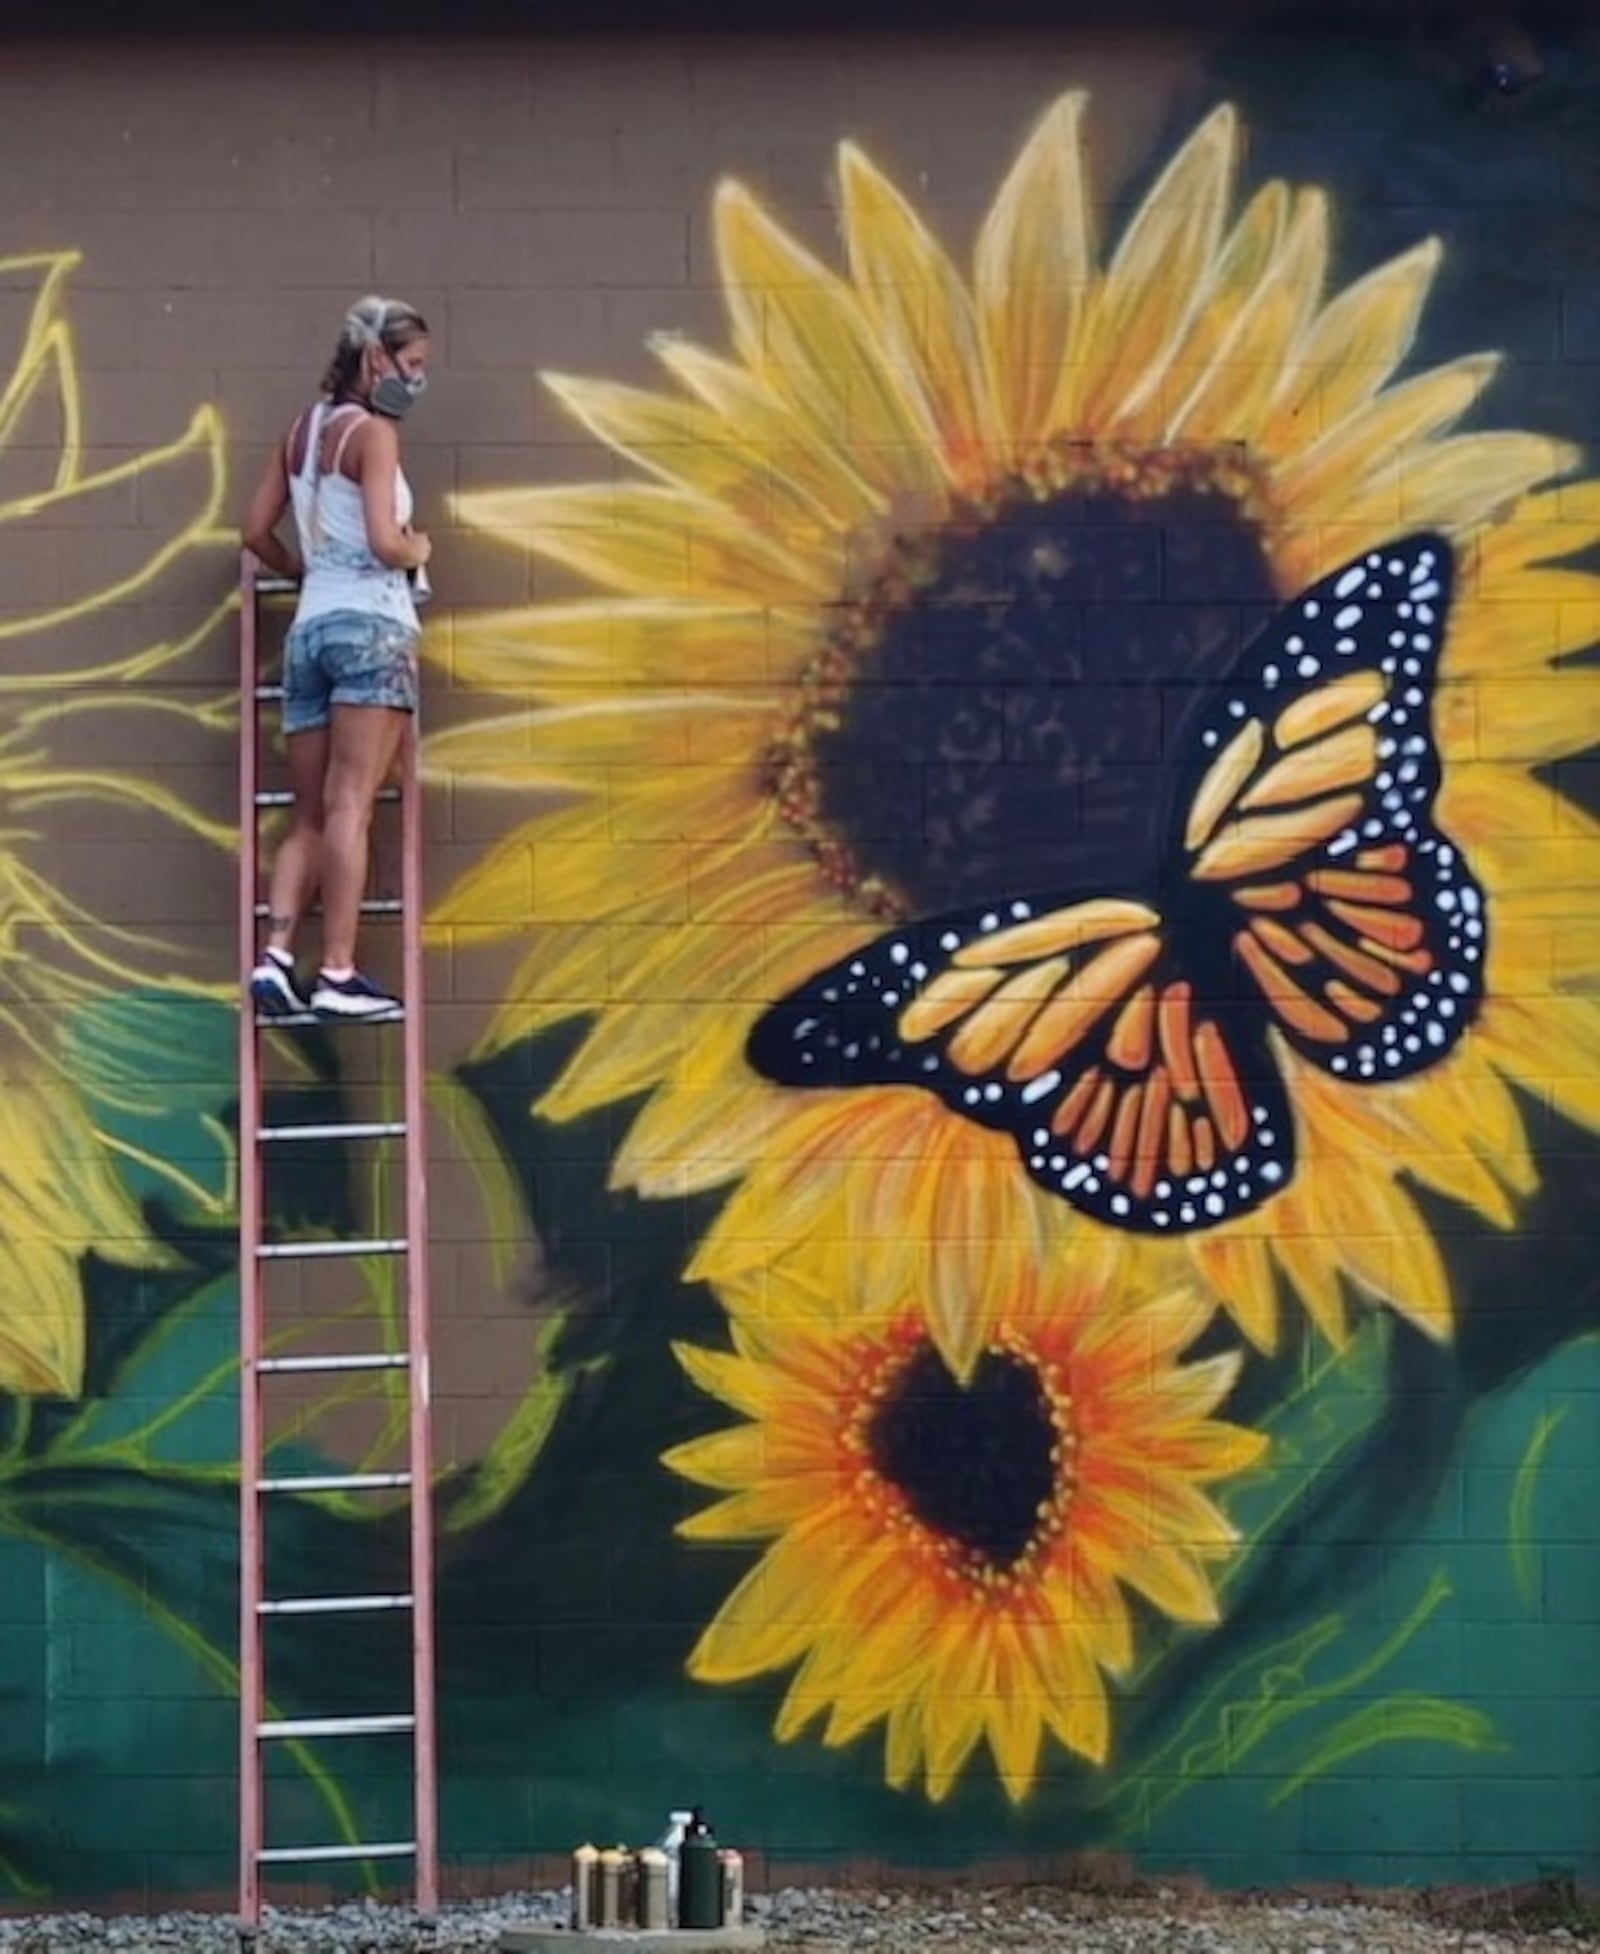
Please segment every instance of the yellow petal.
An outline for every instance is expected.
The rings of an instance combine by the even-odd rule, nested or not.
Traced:
[[[1012,1804],[1021,1805],[1030,1793],[1037,1775],[1042,1723],[1037,1701],[1040,1683],[1020,1662],[997,1673],[995,1691],[985,1707],[985,1728],[1000,1779]]]
[[[842,203],[850,267],[864,312],[875,327],[882,359],[935,428],[947,470],[954,482],[975,481],[992,451],[993,420],[973,303],[944,251],[905,199],[853,143],[845,142],[839,151]]]
[[[1220,1610],[1209,1579],[1189,1555],[1174,1547],[1153,1543],[1142,1546],[1138,1552],[1116,1566],[1117,1577],[1174,1620],[1188,1625],[1213,1626],[1220,1618]]]
[[[607,381],[546,373],[543,381],[578,420],[608,445],[679,490],[716,503],[765,534],[781,537],[791,550],[798,544],[825,547],[828,534],[842,526],[835,511],[809,494],[790,467],[791,456],[693,400],[659,394]]]
[[[1438,239],[1427,239],[1345,289],[1311,322],[1286,362],[1274,401],[1258,438],[1264,453],[1275,459],[1295,454],[1338,427],[1348,416],[1379,392],[1412,348],[1422,309],[1443,253]]]
[[[681,1365],[700,1389],[750,1418],[760,1419],[772,1408],[780,1387],[780,1382],[732,1352],[716,1351],[675,1340],[673,1350]]]
[[[1292,1189],[1278,1204],[1280,1226],[1270,1239],[1273,1256],[1298,1295],[1304,1309],[1331,1344],[1338,1348],[1348,1340],[1349,1328],[1338,1264],[1329,1251],[1326,1239],[1307,1233],[1306,1214],[1312,1211],[1304,1186]]]
[[[682,1060],[686,1047],[699,1028],[694,1019],[703,1014],[687,1014],[677,1002],[630,1003],[605,1008],[601,1013],[580,1054],[565,1069],[553,1086],[536,1102],[539,1117],[560,1122],[575,1119],[617,1099],[648,1090]]]
[[[1402,453],[1457,423],[1489,384],[1501,364],[1497,354],[1465,356],[1393,388],[1349,415],[1275,473],[1274,488],[1293,511],[1329,509],[1338,514],[1340,500],[1368,475],[1403,461]]]
[[[506,611],[462,613],[452,620],[447,665],[452,683],[506,695],[525,703],[538,693],[570,695],[590,689],[603,697],[624,688],[761,684],[788,681],[818,643],[825,613],[803,607],[705,605],[671,600],[620,600],[522,607]]]
[[[1325,278],[1328,244],[1326,199],[1314,192],[1300,196],[1282,241],[1259,274],[1253,290],[1233,297],[1231,312],[1223,312],[1215,299],[1209,311],[1218,316],[1213,345],[1203,362],[1184,351],[1163,391],[1174,405],[1164,435],[1189,442],[1253,440],[1277,388],[1284,358],[1315,306]]]
[[[935,436],[921,409],[883,364],[873,333],[856,299],[845,285],[776,225],[741,185],[726,181],[717,192],[714,217],[718,256],[736,344],[744,361],[817,437],[840,444],[871,483],[890,492],[933,484]]]
[[[889,1713],[885,1750],[885,1779],[892,1788],[905,1789],[919,1770],[925,1747],[924,1727],[925,1717],[924,1697],[916,1694],[893,1705]]]
[[[1172,429],[1182,414],[1182,405],[1215,361],[1224,344],[1238,328],[1282,246],[1289,208],[1288,188],[1279,180],[1265,184],[1253,197],[1218,251],[1203,305],[1193,317],[1162,378],[1160,393],[1166,428]]]
[[[927,1794],[932,1801],[940,1802],[949,1795],[985,1730],[982,1699],[941,1677],[938,1688],[928,1692],[922,1732],[925,1750]]]
[[[427,749],[428,767],[438,776],[455,776],[479,786],[539,787],[568,786],[611,766],[662,767],[759,756],[771,735],[779,703],[777,696],[752,687],[735,690],[610,695],[563,705],[502,712],[490,718],[451,727],[431,737]]]
[[[1479,760],[1530,766],[1585,751],[1600,741],[1600,669],[1591,666],[1522,674],[1513,679],[1477,678],[1468,697],[1446,689],[1439,702],[1442,714],[1467,714],[1472,748]]]
[[[1495,999],[1473,1034],[1487,1055],[1514,1085],[1547,1101],[1570,1120],[1592,1129],[1600,1128],[1600,999],[1552,996],[1529,1006],[1516,999]]]
[[[1198,1237],[1191,1252],[1206,1281],[1252,1343],[1263,1352],[1270,1355],[1277,1347],[1278,1331],[1277,1293],[1270,1252],[1265,1243],[1255,1234],[1211,1233]]]
[[[800,603],[836,596],[844,581],[845,562],[840,550],[786,548],[717,503],[671,488],[633,482],[475,491],[457,496],[452,507],[459,520],[503,542],[563,566],[622,595],[739,604],[753,602]]]
[[[1064,372],[1053,410],[1053,424],[1092,435],[1110,434],[1126,423],[1146,401],[1157,398],[1166,366],[1207,295],[1214,274],[1231,185],[1237,145],[1237,119],[1226,104],[1212,113],[1178,152],[1135,215],[1087,309],[1068,369]]]
[[[977,313],[985,364],[998,421],[1012,454],[1052,432],[1051,410],[1093,272],[1093,250],[1083,162],[1082,117],[1086,96],[1080,92],[1061,97],[1040,121],[1012,167],[980,232],[975,257]]]
[[[831,512],[837,526],[846,527],[865,523],[884,513],[884,499],[853,466],[848,449],[820,434],[807,418],[791,411],[758,374],[676,337],[659,333],[651,341],[651,349],[675,378],[730,425],[740,429],[757,452],[771,456],[817,506]]]
[[[1111,1728],[1104,1681],[1087,1654],[1074,1625],[1072,1603],[1068,1598],[1056,1624],[1029,1624],[1026,1646],[1042,1683],[1038,1700],[1047,1724],[1071,1750],[1097,1764],[1104,1762],[1110,1751]]]
[[[1491,432],[1453,437],[1399,462],[1394,480],[1398,501],[1384,476],[1373,479],[1339,508],[1329,508],[1330,518],[1359,526],[1368,520],[1397,521],[1411,527],[1466,531],[1494,516],[1532,484],[1567,471],[1576,464],[1580,451],[1569,444],[1519,432]]]
[[[734,1077],[721,1084],[703,1085],[681,1079],[674,1069],[633,1122],[611,1163],[610,1184],[656,1199],[679,1197],[704,1191],[741,1177],[769,1146],[786,1112],[783,1097],[763,1080]]]
[[[1477,577],[1456,606],[1443,667],[1448,680],[1507,676],[1527,668],[1537,672],[1540,666],[1600,641],[1600,580],[1583,573],[1542,569],[1526,569],[1494,579],[1479,561]],[[1499,533],[1498,525],[1486,532],[1484,540]]]
[[[737,1682],[798,1660],[829,1623],[842,1575],[848,1573],[853,1531],[831,1510],[813,1517],[776,1543],[732,1592],[690,1656],[688,1667],[695,1679],[708,1682]]]

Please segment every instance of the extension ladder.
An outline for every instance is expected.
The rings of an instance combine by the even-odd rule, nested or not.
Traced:
[[[263,1033],[318,1023],[310,1015],[258,1020],[247,998],[240,1015],[239,1069],[240,1221],[239,1270],[241,1320],[239,1926],[247,1942],[259,1927],[263,1880],[274,1868],[385,1860],[411,1860],[416,1911],[428,1923],[438,1905],[437,1766],[434,1655],[432,1474],[421,928],[421,809],[415,720],[403,744],[399,787],[380,794],[400,810],[400,896],[364,900],[363,915],[392,917],[400,928],[403,1016],[386,1025],[334,1027],[332,1036],[401,1039],[401,1119],[269,1124],[264,1118]],[[305,1845],[268,1843],[266,1753],[276,1744],[369,1737],[408,1739],[415,1793],[412,1838]],[[268,1522],[275,1503],[315,1493],[396,1493],[408,1495],[410,1578],[405,1592],[273,1596],[264,1592]],[[407,1372],[405,1470],[284,1475],[268,1470],[265,1389],[273,1376],[392,1372]],[[404,1613],[411,1629],[411,1701],[377,1715],[277,1715],[265,1671],[266,1628],[283,1617],[394,1617]],[[266,1171],[274,1148],[323,1142],[343,1144],[396,1141],[403,1155],[404,1233],[331,1240],[267,1240]],[[405,1275],[405,1349],[279,1355],[269,1331],[268,1275],[289,1261],[331,1257],[396,1258]],[[247,549],[242,560],[240,652],[240,862],[238,945],[241,972],[254,964],[262,915],[260,823],[263,812],[290,804],[289,792],[261,787],[262,706],[282,698],[282,684],[264,681],[261,657],[262,599],[295,587],[269,575]]]

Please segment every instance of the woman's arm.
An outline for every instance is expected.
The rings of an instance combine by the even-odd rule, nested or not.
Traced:
[[[352,437],[352,462],[362,493],[368,541],[377,558],[391,568],[409,570],[425,565],[432,550],[428,538],[421,532],[401,529],[395,518],[395,496],[399,459],[399,435],[392,421],[373,414]]]
[[[303,567],[297,552],[282,542],[275,532],[288,507],[290,498],[284,446],[279,445],[268,460],[249,503],[241,529],[242,541],[266,567],[279,575],[299,580],[303,574]]]

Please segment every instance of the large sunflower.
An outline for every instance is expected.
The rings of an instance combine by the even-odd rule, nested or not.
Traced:
[[[1446,1063],[1388,1087],[1352,1088],[1276,1047],[1293,1109],[1298,1167],[1281,1194],[1179,1248],[1258,1344],[1275,1339],[1280,1274],[1331,1335],[1343,1332],[1347,1282],[1447,1336],[1450,1282],[1412,1181],[1508,1226],[1537,1178],[1512,1086],[1600,1126],[1600,830],[1538,771],[1600,731],[1600,673],[1570,658],[1600,635],[1600,579],[1558,562],[1600,541],[1600,481],[1540,489],[1576,465],[1575,450],[1527,432],[1454,432],[1496,372],[1490,353],[1400,378],[1442,250],[1428,240],[1329,297],[1326,199],[1270,181],[1231,216],[1238,125],[1222,107],[1185,143],[1103,260],[1092,241],[1077,95],[1043,117],[983,222],[968,280],[900,194],[852,144],[839,152],[846,278],[809,255],[735,182],[718,189],[715,232],[736,357],[665,339],[656,348],[676,392],[552,376],[558,397],[610,448],[658,478],[466,494],[466,522],[595,583],[603,593],[459,621],[452,674],[504,703],[434,742],[433,764],[465,785],[569,792],[523,820],[446,895],[435,922],[464,936],[534,936],[487,1038],[495,1046],[580,1012],[596,1021],[540,1108],[555,1119],[645,1094],[614,1164],[617,1182],[653,1195],[742,1181],[701,1250],[700,1273],[729,1280],[796,1235],[880,1245],[879,1278],[896,1293],[931,1298],[942,1348],[964,1372],[988,1336],[983,1297],[1009,1293],[1028,1261],[1105,1232],[1027,1182],[1014,1147],[911,1090],[788,1093],[752,1073],[744,1042],[761,1009],[892,922],[1041,887],[1109,894],[1163,765],[1163,714],[1175,689],[1213,697],[1239,657],[1239,629],[1349,559],[1409,530],[1446,534],[1464,563],[1433,711],[1444,776],[1436,814],[1483,882],[1492,916],[1486,1004]]]
[[[924,1771],[929,1795],[942,1798],[985,1736],[1009,1795],[1020,1802],[1035,1781],[1043,1732],[1097,1763],[1110,1752],[1111,1718],[1104,1675],[1125,1675],[1135,1654],[1128,1588],[1177,1622],[1206,1627],[1219,1617],[1208,1568],[1232,1549],[1235,1532],[1201,1487],[1251,1464],[1265,1448],[1262,1436],[1211,1417],[1237,1373],[1236,1354],[1184,1365],[1177,1358],[1208,1320],[1211,1304],[1191,1287],[1152,1300],[1042,1270],[1005,1297],[965,1384],[948,1369],[921,1311],[874,1308],[871,1295],[803,1255],[762,1278],[726,1286],[733,1353],[679,1347],[690,1376],[749,1421],[673,1449],[665,1463],[725,1497],[681,1525],[692,1540],[773,1543],[726,1600],[690,1657],[690,1673],[707,1682],[732,1683],[798,1664],[775,1727],[784,1740],[825,1716],[825,1741],[842,1745],[887,1718],[887,1778],[902,1786]]]
[[[186,845],[233,852],[234,830],[205,816],[182,790],[186,779],[214,781],[229,751],[230,701],[204,690],[191,668],[222,617],[215,595],[223,559],[214,533],[224,494],[222,431],[214,412],[202,408],[177,440],[100,469],[86,465],[75,345],[63,298],[74,253],[0,258],[0,290],[24,300],[25,325],[10,375],[0,387],[0,548],[9,550],[6,607],[0,614],[0,1304],[0,1391],[76,1395],[86,1356],[82,1261],[91,1250],[109,1260],[151,1265],[162,1258],[65,1053],[74,1013],[117,991],[191,981],[164,935],[126,926],[130,884],[168,919],[192,920],[185,905],[198,878]],[[146,528],[136,506],[145,499],[178,512],[170,527]],[[178,606],[191,623],[181,637],[164,634]],[[181,1163],[148,1163],[181,1181]]]

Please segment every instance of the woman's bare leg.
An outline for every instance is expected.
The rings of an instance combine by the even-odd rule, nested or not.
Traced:
[[[321,864],[324,935],[323,968],[341,972],[354,966],[359,906],[366,885],[370,826],[375,797],[394,760],[411,715],[389,707],[334,704],[332,708],[331,740],[323,790]]]
[[[268,900],[268,946],[286,952],[291,950],[295,931],[314,893],[320,872],[324,787],[331,738],[326,727],[288,735],[286,743],[289,780],[294,799],[290,828],[280,845],[271,872]]]

